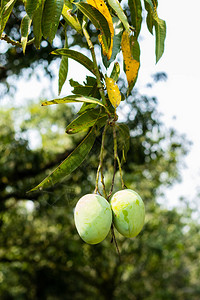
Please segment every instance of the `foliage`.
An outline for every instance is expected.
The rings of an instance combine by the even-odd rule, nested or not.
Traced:
[[[80,120],[84,124],[85,112],[88,108],[88,104],[96,104],[99,106],[98,117],[94,114],[90,114],[90,118],[94,117],[88,125],[90,131],[77,148],[51,174],[32,190],[39,189],[52,186],[56,182],[72,172],[80,165],[92,148],[100,118],[100,127],[105,126],[104,133],[105,135],[108,126],[113,127],[114,166],[113,183],[109,195],[111,195],[114,184],[117,160],[123,187],[122,171],[117,149],[117,139],[116,122],[118,118],[116,109],[120,104],[122,98],[117,84],[118,76],[116,78],[116,68],[117,64],[115,62],[111,77],[102,73],[98,65],[93,43],[90,35],[88,31],[88,20],[92,23],[99,32],[98,38],[102,48],[102,60],[106,68],[115,60],[117,54],[122,50],[123,55],[124,69],[127,78],[128,86],[126,94],[130,93],[136,83],[140,62],[140,50],[138,38],[141,26],[142,12],[140,1],[128,1],[127,6],[132,19],[129,21],[118,0],[105,2],[96,0],[80,1],[49,0],[34,2],[26,0],[25,5],[25,15],[22,20],[20,25],[21,37],[21,43],[10,39],[7,35],[3,34],[4,29],[14,6],[15,1],[6,2],[1,2],[1,10],[0,33],[1,38],[16,46],[21,46],[25,55],[27,44],[35,43],[36,48],[40,48],[40,44],[42,37],[52,44],[57,32],[60,21],[64,30],[65,42],[65,47],[52,52],[52,54],[62,55],[62,58],[59,71],[59,85],[58,89],[60,94],[63,85],[67,77],[68,69],[68,58],[73,58],[93,73],[95,82],[89,95],[82,95],[77,87],[77,94],[68,96],[61,99],[55,99],[47,102],[43,102],[44,105],[83,101],[82,114],[77,121],[67,126],[74,129],[70,134],[85,130],[85,126],[80,126]],[[164,43],[166,30],[164,21],[158,18],[157,9],[158,2],[148,0],[143,2],[148,13],[147,18],[147,26],[152,34],[152,27],[155,27],[156,37],[156,61],[158,61],[162,55],[164,50]],[[77,35],[83,35],[91,52],[92,61],[82,53],[68,48],[67,36],[68,32],[68,24],[75,30]],[[103,174],[102,170],[104,146],[104,136],[103,134],[101,149],[100,163],[97,172],[95,192],[99,191],[98,183],[99,173],[101,173],[101,180],[103,187],[104,196],[107,197],[103,180]],[[32,23],[33,39],[27,41]],[[89,106],[90,111],[95,111],[98,108]],[[128,148],[123,153],[125,162]],[[114,24],[120,24],[120,32]],[[104,93],[104,88],[107,88],[107,94]],[[127,141],[128,130],[125,135]],[[97,86],[99,93],[95,92]],[[123,134],[119,137],[123,140]],[[104,117],[107,112],[107,119]],[[115,50],[113,53],[113,45]],[[122,143],[126,144],[126,140]]]

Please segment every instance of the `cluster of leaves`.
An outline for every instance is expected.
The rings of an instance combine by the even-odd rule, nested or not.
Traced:
[[[43,102],[42,105],[47,105],[64,103],[79,102],[84,103],[76,119],[67,127],[66,132],[71,134],[90,129],[89,133],[85,137],[75,150],[67,157],[57,169],[32,190],[40,189],[54,184],[61,179],[75,170],[84,160],[92,148],[96,137],[96,132],[107,123],[111,124],[117,120],[116,108],[118,107],[122,99],[117,83],[120,71],[118,62],[115,63],[112,72],[110,76],[103,75],[98,67],[93,44],[90,36],[87,30],[88,21],[90,21],[99,32],[98,38],[102,48],[102,60],[107,69],[115,59],[118,53],[122,50],[124,66],[124,70],[127,78],[128,85],[127,96],[134,86],[137,79],[140,62],[140,49],[138,39],[141,27],[142,17],[142,6],[141,1],[128,1],[128,5],[131,17],[131,25],[118,0],[110,0],[106,3],[102,0],[73,1],[65,0],[49,0],[33,1],[27,0],[24,2],[25,6],[25,14],[21,21],[20,29],[21,35],[21,42],[14,41],[2,33],[4,29],[15,4],[16,0],[8,1],[1,1],[1,10],[0,33],[1,38],[16,46],[22,46],[24,55],[28,44],[34,43],[35,47],[39,49],[42,37],[52,44],[61,21],[65,36],[65,43],[64,48],[53,51],[52,54],[58,55],[62,56],[59,72],[59,94],[66,79],[68,71],[68,58],[76,60],[89,70],[95,77],[87,77],[87,82],[82,86],[73,82],[75,86],[74,90],[74,94],[60,99]],[[152,34],[155,26],[156,38],[156,62],[163,55],[166,30],[165,22],[158,18],[157,11],[158,1],[146,0],[144,2],[145,8],[148,12],[146,21],[149,30]],[[82,53],[68,48],[67,33],[68,24],[75,30],[77,35],[84,35],[92,55],[92,60]],[[128,149],[128,142],[129,132],[128,127],[119,125],[118,133],[125,138],[123,145],[123,159],[125,162]],[[33,37],[30,41],[28,38],[31,28],[33,32]],[[107,91],[107,94],[104,93],[104,87]]]

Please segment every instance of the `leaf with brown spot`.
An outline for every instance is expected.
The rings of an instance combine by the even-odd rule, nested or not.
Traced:
[[[138,56],[137,58],[132,56],[132,48],[134,45],[134,43],[132,41],[128,31],[124,31],[122,37],[121,46],[123,55],[124,63],[124,67],[128,83],[129,88],[129,92],[131,91],[136,81],[138,75],[138,71],[140,66],[140,62],[138,60]]]

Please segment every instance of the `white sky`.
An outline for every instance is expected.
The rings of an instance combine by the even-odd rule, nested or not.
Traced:
[[[192,0],[189,2],[185,0],[159,0],[158,14],[160,18],[166,20],[167,26],[167,36],[165,44],[165,53],[156,66],[155,63],[155,42],[154,37],[147,31],[145,23],[141,33],[143,38],[141,42],[141,66],[137,86],[144,92],[157,97],[159,102],[158,110],[164,114],[162,119],[167,126],[171,126],[176,129],[181,133],[186,133],[188,139],[193,142],[190,153],[185,160],[188,169],[182,170],[182,175],[183,181],[179,184],[175,184],[173,188],[166,191],[169,206],[177,205],[180,196],[185,196],[191,199],[195,196],[200,185],[200,119],[200,98],[199,94],[200,82],[200,38],[199,40],[200,22],[199,14],[200,8],[200,0]],[[21,101],[22,98],[37,98],[41,93],[42,88],[45,84],[45,78],[41,86],[41,82],[28,82],[20,81],[19,88],[15,98]],[[87,72],[85,68],[70,60],[69,78],[84,80]],[[167,72],[168,78],[167,82],[161,82],[155,85],[153,89],[145,89],[144,87],[151,79],[151,75],[159,71]],[[53,85],[53,91],[57,96],[57,79]],[[69,85],[65,84],[62,95],[66,95]],[[46,98],[51,97],[51,95],[44,95]],[[58,65],[53,64],[56,69]],[[172,118],[176,115],[176,119]]]

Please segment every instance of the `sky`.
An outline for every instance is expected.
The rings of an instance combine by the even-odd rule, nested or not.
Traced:
[[[199,91],[200,85],[200,41],[199,37],[200,21],[199,15],[200,7],[200,0],[192,0],[189,2],[185,0],[167,0],[169,1],[159,0],[158,13],[159,17],[166,20],[167,26],[167,35],[165,45],[165,51],[163,56],[160,60],[157,65],[153,64],[152,57],[155,48],[152,40],[144,26],[142,33],[145,38],[141,44],[142,52],[141,60],[143,65],[140,70],[139,85],[148,80],[149,75],[158,71],[165,71],[168,76],[167,82],[157,84],[151,91],[158,99],[158,110],[163,113],[162,119],[166,125],[175,128],[181,133],[185,133],[187,138],[193,143],[185,160],[186,168],[181,171],[183,181],[179,184],[175,184],[173,188],[166,191],[169,207],[177,203],[177,199],[182,196],[192,200],[200,189],[200,109],[200,95]]]
[[[181,168],[182,182],[176,184],[171,188],[166,189],[167,203],[164,204],[170,207],[178,205],[178,199],[182,196],[192,200],[200,189],[200,121],[200,97],[199,93],[200,83],[200,42],[199,38],[200,20],[199,16],[200,6],[200,0],[194,0],[189,1],[183,0],[159,0],[158,13],[159,17],[165,20],[167,25],[167,35],[165,43],[165,52],[159,62],[155,65],[155,38],[148,31],[145,24],[143,24],[141,35],[141,66],[136,87],[146,94],[156,96],[158,100],[158,109],[162,114],[162,120],[167,127],[173,127],[180,133],[185,133],[188,140],[192,141],[193,145],[191,146],[190,151],[184,161],[187,168]],[[33,73],[32,81],[26,82],[20,80],[16,96],[16,100],[21,101],[21,97],[26,98],[35,98],[39,97],[43,86],[48,85],[48,81],[43,81],[41,87],[41,82],[37,82]],[[86,74],[90,75],[81,65],[70,60],[70,65],[68,78],[73,78],[74,80],[83,81]],[[146,83],[153,80],[151,75],[161,71],[167,73],[168,77],[168,81],[158,83],[151,89],[146,89]],[[57,97],[57,78],[52,87],[53,92]],[[69,86],[66,82],[63,95],[69,90]],[[52,67],[57,74],[58,65],[56,62]],[[53,95],[42,95],[50,99]]]

